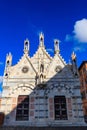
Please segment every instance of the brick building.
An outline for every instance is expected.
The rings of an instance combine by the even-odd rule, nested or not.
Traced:
[[[80,88],[82,97],[83,105],[84,115],[86,123],[87,121],[87,61],[83,61],[79,68],[80,81],[81,83]]]

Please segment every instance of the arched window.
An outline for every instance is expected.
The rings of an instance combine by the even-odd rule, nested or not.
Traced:
[[[66,104],[66,100],[65,96],[55,96],[54,99],[54,104],[55,110],[54,108],[55,112],[55,120],[67,120],[67,111]]]
[[[16,111],[16,119],[17,121],[28,120],[29,118],[29,96],[27,95],[19,95],[18,98],[18,103]]]

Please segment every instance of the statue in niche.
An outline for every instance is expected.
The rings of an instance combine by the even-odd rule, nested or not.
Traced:
[[[40,77],[40,81],[42,84],[43,80],[43,74],[41,74]]]
[[[44,70],[44,65],[42,63],[40,66],[40,72],[42,72],[43,74]]]
[[[37,74],[35,78],[35,82],[36,80],[35,85],[39,84],[40,80],[38,74]]]

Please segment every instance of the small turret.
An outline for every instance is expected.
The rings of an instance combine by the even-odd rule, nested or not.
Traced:
[[[58,54],[60,52],[59,47],[59,43],[60,41],[56,39],[54,41],[54,54]]]
[[[39,45],[40,47],[44,47],[44,34],[41,32],[39,36]]]
[[[10,53],[6,55],[6,59],[5,70],[4,75],[7,79],[8,77],[8,70],[9,68],[12,64],[12,54]]]
[[[7,53],[6,60],[6,67],[13,65],[12,64],[12,56],[10,52],[8,55]]]
[[[28,54],[29,52],[29,40],[27,38],[24,42],[24,54]]]
[[[77,65],[76,54],[73,52],[71,56],[72,60],[72,69],[75,76],[79,75],[78,74]]]

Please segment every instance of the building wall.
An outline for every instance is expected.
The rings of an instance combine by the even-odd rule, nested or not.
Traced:
[[[51,126],[64,124],[67,125],[77,125],[84,124],[83,113],[81,103],[81,98],[79,90],[79,87],[77,86],[73,89],[72,89],[74,86],[72,80],[71,83],[68,83],[67,81],[67,85],[62,83],[63,84],[48,84],[48,89],[44,90],[39,88],[39,90],[37,89],[31,92],[28,92],[31,90],[27,90],[25,91],[26,87],[24,90],[21,90],[21,94],[20,94],[20,90],[14,91],[16,92],[12,95],[8,97],[3,97],[2,100],[2,105],[1,110],[5,113],[6,117],[5,118],[4,125],[26,125],[33,126],[31,125],[37,126],[41,126],[46,125],[44,126],[53,125]],[[16,113],[17,103],[18,95],[27,95],[29,94],[29,120],[25,123],[21,121],[16,121]],[[66,98],[67,111],[68,119],[66,120],[55,120],[54,102],[54,97],[57,96],[65,96]],[[78,79],[76,82],[74,80],[74,84],[78,85],[77,84]],[[48,98],[44,99],[45,95]],[[44,105],[39,105],[42,104]],[[40,111],[42,112],[37,112]],[[43,117],[45,116],[46,118]],[[50,85],[50,89],[49,87]],[[71,87],[71,90],[70,89]]]
[[[81,83],[80,87],[81,95],[82,95],[83,107],[85,120],[87,123],[87,62],[85,62],[87,61],[83,62],[79,68],[80,82]]]

